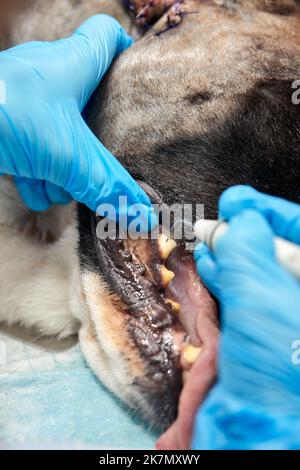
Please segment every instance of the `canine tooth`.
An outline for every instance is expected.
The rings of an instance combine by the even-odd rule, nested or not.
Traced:
[[[183,346],[181,359],[183,368],[185,369],[189,369],[194,363],[198,357],[202,349],[202,347],[196,347],[191,344],[186,344]]]
[[[177,314],[179,313],[180,309],[180,304],[170,299],[166,299],[165,302],[170,305],[173,312]]]
[[[163,259],[166,260],[169,256],[170,254],[177,245],[175,241],[171,239],[168,239],[166,235],[162,234],[161,234],[159,238],[159,247],[160,253]]]
[[[161,278],[163,287],[167,287],[168,284],[174,279],[175,275],[175,273],[174,272],[169,270],[163,265],[162,264],[161,271]]]

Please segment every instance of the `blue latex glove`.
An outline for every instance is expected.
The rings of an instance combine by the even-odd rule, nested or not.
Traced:
[[[218,363],[219,381],[212,390],[198,414],[193,444],[194,448],[209,449],[300,449],[300,367],[292,362],[292,343],[300,337],[300,283],[279,265],[275,259],[273,241],[274,233],[300,244],[300,206],[281,199],[261,194],[249,187],[238,186],[225,191],[220,201],[220,215],[230,221],[230,229],[217,243],[214,255],[207,249],[196,251],[195,255],[199,273],[220,301],[222,329]]]
[[[53,203],[67,203],[71,197],[96,210],[100,203],[109,203],[117,207],[119,195],[127,195],[129,204],[143,204],[146,218],[150,216],[150,202],[147,196],[121,165],[97,139],[85,123],[81,114],[89,99],[109,67],[114,57],[123,51],[132,44],[132,40],[114,18],[104,15],[97,15],[88,20],[69,38],[53,42],[30,42],[5,51],[0,54],[1,67],[0,78],[6,85],[6,104],[0,106],[0,172],[14,176],[19,193],[27,205],[34,210],[45,210]]]

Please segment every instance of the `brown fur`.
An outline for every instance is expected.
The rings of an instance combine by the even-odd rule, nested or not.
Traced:
[[[204,132],[209,129],[214,120],[225,120],[239,104],[239,98],[246,93],[260,80],[276,79],[280,80],[297,78],[300,70],[299,13],[292,16],[273,15],[264,11],[258,12],[250,2],[234,2],[222,1],[219,7],[213,4],[220,2],[189,1],[188,5],[190,12],[197,12],[186,16],[178,29],[170,31],[160,38],[153,37],[151,32],[126,53],[115,63],[105,87],[100,90],[99,98],[94,101],[90,122],[96,134],[100,136],[105,144],[122,160],[124,155],[129,156],[125,163],[130,166],[129,158],[139,149],[139,154],[149,154],[155,145],[180,137]],[[271,3],[267,2],[257,2],[264,10]],[[283,2],[272,2],[273,8],[278,7]],[[245,11],[236,5],[240,3],[246,5]],[[208,92],[214,99],[205,99]]]

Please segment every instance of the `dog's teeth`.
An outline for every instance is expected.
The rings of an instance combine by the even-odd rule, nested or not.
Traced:
[[[163,287],[166,288],[170,282],[174,279],[175,275],[175,273],[169,270],[163,265],[162,264],[161,271],[161,279]]]
[[[169,256],[170,254],[177,245],[175,241],[167,238],[167,236],[163,234],[161,234],[158,241],[159,245],[159,250],[162,257],[165,261]]]
[[[165,302],[170,305],[173,313],[178,314],[180,311],[180,304],[170,299],[166,299]]]
[[[202,347],[196,347],[191,344],[185,344],[182,349],[181,360],[182,366],[184,370],[191,368],[191,367],[194,363],[198,357],[202,349]]]

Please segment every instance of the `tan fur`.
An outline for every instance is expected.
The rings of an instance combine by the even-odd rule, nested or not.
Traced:
[[[0,259],[1,271],[0,294],[0,321],[10,324],[18,323],[27,328],[35,327],[41,335],[54,335],[63,338],[76,333],[79,325],[72,302],[76,303],[83,313],[84,305],[80,299],[80,280],[78,264],[75,252],[77,237],[73,215],[71,224],[65,223],[73,211],[72,207],[52,209],[48,214],[35,215],[25,208],[16,191],[13,182],[1,177],[0,182]],[[60,237],[53,243],[47,243],[48,238],[43,235],[48,233],[50,224],[53,238]],[[53,233],[55,225],[59,218],[64,219],[65,225]],[[35,230],[31,229],[34,224]]]
[[[130,397],[133,392],[132,387],[132,377],[141,377],[145,373],[143,363],[135,346],[126,330],[126,324],[129,320],[127,315],[120,309],[119,302],[114,296],[108,294],[107,289],[105,285],[99,276],[93,273],[84,273],[82,277],[83,288],[87,304],[90,314],[88,322],[88,327],[85,323],[80,332],[81,346],[86,358],[97,375],[101,376],[103,383],[118,395],[126,398],[126,402],[132,405]],[[95,354],[97,354],[97,361],[95,361]]]

